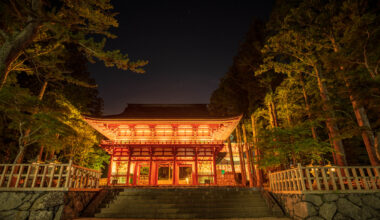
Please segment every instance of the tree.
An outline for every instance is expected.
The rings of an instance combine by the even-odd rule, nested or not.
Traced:
[[[97,59],[104,62],[105,66],[134,71],[138,73],[144,73],[142,66],[146,65],[148,61],[140,61],[132,62],[128,57],[117,50],[105,52],[104,47],[106,42],[105,38],[112,38],[117,37],[109,32],[110,28],[118,26],[112,6],[109,0],[95,1],[72,1],[66,0],[51,2],[47,2],[39,0],[20,0],[18,1],[6,1],[1,4],[0,37],[0,93],[9,94],[8,89],[23,87],[28,89],[16,96],[25,96],[19,100],[33,99],[33,95],[38,96],[34,100],[38,105],[31,104],[19,105],[14,112],[27,113],[25,120],[42,122],[47,122],[46,126],[50,126],[48,122],[56,122],[62,113],[62,108],[58,107],[54,99],[63,94],[70,98],[73,103],[85,113],[101,114],[102,102],[94,91],[95,83],[90,80],[84,69],[78,70],[78,65],[68,63],[76,57],[80,57],[82,63],[89,61],[93,62]],[[74,128],[70,128],[72,133],[66,131],[66,136],[58,132],[41,142],[41,153],[43,148],[53,151],[61,145],[60,141],[65,137],[78,136],[78,132],[72,132]],[[22,158],[23,153],[27,146],[34,145],[38,142],[29,138],[31,133],[35,134],[32,123],[21,123],[24,130],[21,134],[24,147],[19,147],[18,159]],[[38,118],[44,109],[48,109],[58,115],[51,115],[56,120],[34,120],[34,115]],[[19,121],[15,114],[6,114],[5,120]],[[55,91],[46,98],[46,93],[49,87],[54,87]],[[17,75],[10,77],[11,72],[17,73]],[[80,155],[89,155],[87,152]]]
[[[1,36],[0,45],[0,73],[2,76],[0,83],[0,89],[4,86],[8,78],[9,73],[23,64],[40,55],[50,55],[54,50],[58,50],[62,48],[63,44],[75,44],[82,51],[86,54],[89,60],[96,58],[104,62],[106,66],[112,67],[113,66],[125,70],[131,70],[140,73],[145,71],[139,67],[146,65],[147,61],[142,61],[132,62],[128,57],[117,50],[113,51],[103,51],[106,42],[104,37],[102,41],[97,41],[91,36],[104,36],[108,38],[112,38],[116,37],[108,31],[111,27],[117,27],[118,23],[114,17],[116,13],[110,12],[113,8],[109,0],[95,1],[75,1],[63,0],[58,2],[48,3],[41,0],[21,0],[17,1],[8,1],[2,4],[1,11],[1,27],[0,32]],[[34,49],[41,49],[39,53],[32,56],[28,56],[26,51],[31,48]]]
[[[27,146],[37,143],[45,142],[45,143],[53,137],[67,129],[67,127],[60,123],[56,118],[57,116],[55,112],[52,112],[44,108],[37,113],[34,112],[36,105],[40,105],[40,101],[36,98],[29,95],[27,89],[14,87],[12,88],[4,88],[0,93],[0,101],[1,99],[0,110],[12,121],[8,124],[10,128],[15,130],[19,133],[17,142],[18,148],[18,153],[14,161],[19,161],[22,156],[24,151]]]
[[[313,19],[311,16],[299,18],[297,12],[302,13],[300,6],[284,19],[287,21],[279,32],[269,38],[263,51],[266,55],[265,61],[262,72],[269,69],[273,69],[277,72],[282,72],[297,71],[301,70],[308,74],[315,76],[318,83],[317,83],[321,99],[323,106],[323,110],[327,113],[325,122],[329,132],[336,154],[337,165],[347,165],[346,157],[340,132],[336,122],[336,118],[331,100],[330,94],[326,80],[327,80],[320,57],[327,47],[322,38],[312,37],[310,36],[320,34],[314,29],[304,25],[309,21],[307,19]],[[277,56],[284,56],[286,57],[279,60]]]
[[[380,32],[380,21],[377,15],[379,9],[379,5],[371,1],[363,1],[359,2],[351,1],[346,1],[340,4],[333,2],[328,3],[325,8],[333,12],[338,12],[333,14],[329,13],[327,19],[334,21],[322,31],[327,35],[334,52],[331,52],[324,61],[327,68],[336,73],[336,77],[344,82],[358,125],[361,131],[361,135],[367,151],[370,161],[372,165],[379,165],[380,156],[379,151],[379,146],[375,146],[375,133],[370,123],[371,118],[367,113],[370,108],[379,108],[375,106],[366,105],[365,102],[376,103],[379,101],[378,96],[379,92],[378,87],[378,67],[380,63],[380,48],[377,43]],[[370,88],[364,90],[371,95],[366,95],[363,90],[363,86]]]

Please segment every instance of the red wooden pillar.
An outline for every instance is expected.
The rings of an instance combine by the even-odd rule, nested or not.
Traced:
[[[111,185],[111,181],[112,169],[113,157],[114,153],[114,149],[112,149],[112,152],[109,165],[108,168],[108,174],[107,185]]]
[[[129,181],[130,171],[131,160],[131,156],[132,152],[130,147],[129,149],[129,155],[128,159],[127,172],[127,185],[129,185]]]
[[[214,146],[213,160],[213,164],[214,176],[214,184],[217,185],[217,178],[216,163],[216,151]]]
[[[176,156],[177,152],[175,147],[174,149],[174,155],[173,170],[173,177],[172,175],[173,181],[173,185],[177,185],[176,178]]]
[[[195,148],[195,185],[198,185],[198,150],[199,149]]]
[[[140,177],[140,174],[136,172],[140,172],[140,166],[141,166],[139,162],[135,161],[135,166],[133,170],[133,177],[132,184],[133,186],[137,185],[137,177]]]
[[[152,167],[152,148],[150,148],[150,157],[149,172],[149,185],[153,185],[151,183]]]

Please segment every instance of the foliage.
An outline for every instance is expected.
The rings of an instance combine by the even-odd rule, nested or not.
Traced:
[[[259,162],[260,167],[272,167],[295,166],[297,162],[303,164],[316,163],[314,162],[321,163],[326,162],[325,154],[333,152],[329,142],[316,140],[312,137],[310,127],[311,129],[311,124],[306,122],[290,128],[259,129],[258,137],[260,141],[258,143],[258,148],[263,152],[262,157]]]
[[[62,160],[72,159],[75,164],[92,168],[97,169],[103,168],[103,164],[109,160],[109,156],[102,150],[100,150],[97,146],[99,143],[99,136],[96,131],[89,126],[83,119],[80,112],[69,102],[62,97],[57,98],[57,104],[66,112],[59,119],[62,123],[71,128],[70,133],[64,135],[60,137],[63,149]]]
[[[1,161],[9,163],[15,158],[30,160],[39,155],[38,151],[44,152],[46,158],[56,155],[60,161],[66,162],[70,159],[79,165],[100,169],[108,159],[106,153],[97,146],[101,137],[80,118],[82,114],[101,115],[103,101],[98,96],[95,82],[90,76],[86,67],[87,62],[102,61],[106,67],[114,67],[139,73],[146,72],[141,68],[148,63],[143,60],[132,61],[127,55],[118,50],[105,51],[106,39],[117,37],[109,31],[119,26],[110,0],[82,1],[61,0],[57,1],[27,0],[17,0],[15,1],[3,1],[0,5],[0,113],[1,117],[0,130],[0,152],[6,155]]]
[[[346,154],[339,148],[344,144],[349,162],[367,164],[369,159],[358,161],[356,156],[364,151],[364,145],[371,159],[376,150],[372,140],[379,128],[379,120],[376,113],[379,109],[379,77],[378,73],[380,50],[378,42],[380,32],[379,5],[372,1],[316,1],[312,0],[302,1],[277,1],[269,20],[264,28],[250,28],[246,38],[233,62],[232,66],[221,81],[219,88],[212,94],[210,109],[216,113],[223,115],[244,113],[245,120],[243,122],[247,127],[250,123],[248,119],[252,116],[256,123],[257,137],[249,137],[261,151],[260,166],[273,168],[290,166],[296,163],[324,162],[333,160],[332,152],[341,157]],[[359,123],[367,118],[367,123],[363,125]],[[262,36],[254,39],[250,36]],[[377,163],[374,159],[370,163]],[[334,147],[334,152],[329,145]]]

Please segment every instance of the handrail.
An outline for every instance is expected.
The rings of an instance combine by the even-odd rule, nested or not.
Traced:
[[[43,164],[36,163],[28,164],[0,164],[0,191],[36,191],[69,190],[82,190],[95,189],[99,188],[99,180],[102,172],[95,170],[86,168],[75,165],[74,166],[70,160],[70,163],[64,164],[57,163]]]
[[[97,170],[84,167],[83,167],[76,165],[73,164],[72,167],[74,167],[86,170],[94,172],[99,172],[99,173],[101,172]]]
[[[274,193],[321,193],[329,191],[356,192],[380,191],[380,166],[302,166],[298,164],[297,168],[290,169],[271,173],[268,174],[270,190]]]

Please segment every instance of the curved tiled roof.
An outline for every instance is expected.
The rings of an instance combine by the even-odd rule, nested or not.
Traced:
[[[90,116],[91,118],[108,119],[216,119],[220,118],[233,117],[233,116],[216,116],[211,114],[208,109],[206,104],[128,104],[125,110],[121,114],[95,117]],[[239,115],[234,115],[235,116]]]

